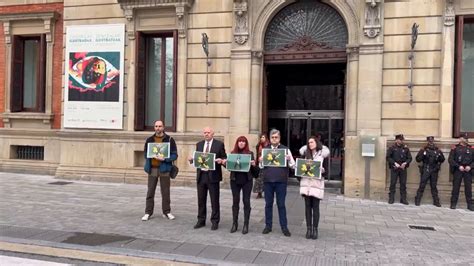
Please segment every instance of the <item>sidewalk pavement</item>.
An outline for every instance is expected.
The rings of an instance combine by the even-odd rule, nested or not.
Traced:
[[[75,181],[67,180],[66,184],[60,185],[51,183],[61,181],[50,176],[0,173],[0,241],[84,250],[185,262],[209,264],[237,264],[323,265],[406,264],[474,264],[474,213],[463,209],[450,210],[446,201],[441,209],[431,205],[423,205],[419,207],[350,198],[339,195],[326,193],[325,200],[320,203],[321,215],[318,240],[305,240],[304,201],[298,194],[298,187],[289,187],[286,203],[289,226],[292,236],[284,237],[279,229],[278,213],[274,205],[274,230],[268,235],[261,234],[264,224],[264,200],[252,198],[252,209],[249,233],[243,236],[240,231],[243,222],[242,205],[238,232],[230,234],[232,196],[228,187],[221,187],[221,220],[218,231],[211,231],[209,220],[205,228],[194,230],[197,212],[197,197],[195,188],[185,187],[171,187],[171,205],[175,220],[168,220],[161,217],[161,199],[158,187],[155,205],[155,215],[148,222],[142,222],[141,218],[144,213],[146,186],[142,185]],[[411,229],[407,225],[430,226],[436,231]]]

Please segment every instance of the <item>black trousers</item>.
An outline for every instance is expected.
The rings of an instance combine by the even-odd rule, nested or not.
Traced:
[[[397,180],[399,179],[400,181],[400,194],[402,199],[405,198],[406,200],[406,191],[407,173],[407,169],[391,169],[391,175],[389,193],[390,198],[395,196]]]
[[[170,203],[170,178],[169,173],[160,173],[157,168],[153,168],[151,173],[148,177],[148,188],[147,192],[146,201],[145,213],[151,215],[153,214],[154,210],[154,201],[155,193],[158,181],[158,178],[160,181],[160,186],[162,201],[162,210],[163,214],[167,214],[171,212]]]
[[[233,217],[233,222],[237,222],[239,213],[240,195],[242,190],[242,198],[244,209],[244,223],[248,224],[251,210],[250,200],[252,189],[253,184],[253,180],[249,180],[243,184],[239,184],[235,181],[231,179],[230,185],[232,193],[233,201],[232,209]]]
[[[308,228],[313,227],[318,228],[320,216],[320,212],[319,207],[320,203],[320,199],[319,199],[315,197],[303,195],[303,197],[305,201],[305,213],[306,223]]]
[[[462,172],[456,169],[453,175],[453,186],[451,199],[451,203],[456,204],[457,204],[458,199],[460,191],[461,182],[464,180],[464,189],[466,201],[468,205],[472,205],[472,170],[469,172]]]
[[[198,222],[205,223],[206,219],[207,211],[207,194],[209,193],[210,198],[211,202],[211,210],[212,208],[211,216],[211,220],[210,218],[212,224],[218,224],[220,220],[220,205],[219,201],[220,193],[220,186],[219,182],[213,183],[209,183],[207,178],[201,178],[201,182],[197,184],[198,208]],[[207,172],[202,174],[207,175]]]
[[[433,199],[433,201],[438,202],[439,202],[438,192],[437,187],[438,175],[438,171],[430,172],[424,171],[421,175],[419,189],[418,187],[416,198],[421,199],[423,195],[426,184],[427,185],[428,181],[430,182],[431,192]]]

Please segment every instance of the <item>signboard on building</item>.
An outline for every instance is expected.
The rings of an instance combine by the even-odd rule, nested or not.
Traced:
[[[125,28],[123,24],[117,24],[107,25],[91,25],[67,26],[66,33],[65,74],[64,113],[64,128],[115,129],[122,129],[123,105],[124,48],[124,34]]]

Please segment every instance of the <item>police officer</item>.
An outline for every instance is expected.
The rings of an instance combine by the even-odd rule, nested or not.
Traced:
[[[459,139],[459,144],[453,146],[450,152],[448,160],[451,167],[451,171],[453,174],[453,184],[451,200],[451,204],[450,208],[455,210],[459,194],[462,180],[464,180],[464,186],[465,194],[467,205],[468,210],[474,211],[474,207],[472,203],[472,179],[474,164],[474,151],[473,147],[468,144],[468,137],[466,132]]]
[[[407,205],[409,205],[406,196],[407,169],[412,159],[409,148],[403,142],[404,138],[403,134],[399,134],[395,136],[395,144],[389,148],[387,154],[386,159],[388,163],[391,170],[391,175],[389,193],[389,199],[388,203],[393,205],[394,201],[396,188],[397,179],[400,178],[400,203]]]
[[[433,206],[442,207],[439,200],[437,187],[438,173],[440,169],[440,165],[446,160],[442,152],[434,143],[434,136],[428,136],[427,139],[428,143],[425,147],[421,148],[416,157],[416,161],[423,164],[419,164],[421,177],[420,178],[420,183],[415,199],[415,205],[419,206],[422,198],[425,187],[429,180],[431,188],[431,192],[433,199]]]

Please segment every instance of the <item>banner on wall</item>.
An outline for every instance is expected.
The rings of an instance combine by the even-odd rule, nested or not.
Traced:
[[[65,76],[64,111],[64,128],[115,129],[122,129],[123,103],[124,49],[125,28],[124,24],[111,25],[106,23],[105,25],[93,25],[67,26],[66,33]]]

